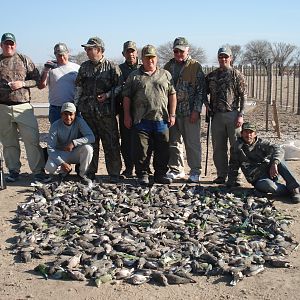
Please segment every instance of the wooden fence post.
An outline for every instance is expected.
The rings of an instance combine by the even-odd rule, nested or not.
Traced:
[[[298,70],[298,100],[297,111],[297,115],[300,115],[300,65],[299,63]]]
[[[266,131],[268,131],[269,113],[269,105],[271,104],[272,98],[272,65],[269,59],[267,69],[267,85],[266,102]]]

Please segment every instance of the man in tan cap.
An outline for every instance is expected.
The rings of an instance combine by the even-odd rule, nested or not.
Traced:
[[[153,143],[154,157],[153,161],[154,173],[154,181],[158,183],[171,183],[171,181],[166,175],[169,156],[169,128],[175,124],[176,96],[176,92],[174,88],[171,74],[167,70],[157,68],[157,55],[155,47],[151,45],[146,45],[142,50],[142,59],[143,65],[130,74],[123,89],[124,123],[127,129],[133,128],[134,152],[134,159],[136,171],[140,184],[149,184],[149,178],[147,160],[147,153],[151,140]]]

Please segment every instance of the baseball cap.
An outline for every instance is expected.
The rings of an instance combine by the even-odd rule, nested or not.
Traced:
[[[5,33],[2,35],[1,42],[2,43],[6,41],[14,41],[12,42],[16,43],[16,40],[14,34],[10,33]]]
[[[157,56],[156,49],[153,45],[147,45],[143,47],[142,52],[142,57],[146,57],[150,56],[155,57]]]
[[[218,52],[218,56],[221,54],[226,54],[224,55],[232,56],[232,52],[230,48],[228,47],[222,47],[220,48],[219,48]]]
[[[187,49],[185,48],[189,46],[187,39],[183,37],[179,37],[175,39],[173,45],[173,49],[179,49],[183,51],[184,51]]]
[[[242,131],[245,130],[250,130],[256,132],[256,126],[253,124],[249,122],[244,122],[246,123],[243,123],[242,127]]]
[[[74,104],[71,102],[66,102],[62,105],[61,112],[65,112],[65,111],[73,113],[76,112],[76,108]]]
[[[132,41],[128,41],[124,43],[123,46],[123,51],[124,53],[129,49],[137,50],[136,43]]]
[[[104,42],[98,37],[91,37],[86,44],[83,44],[80,46],[85,47],[101,47],[103,50],[104,52],[105,45],[104,47]]]
[[[69,52],[67,47],[66,44],[63,43],[59,43],[55,45],[54,48],[54,53],[55,55],[59,54],[57,55],[62,55]]]

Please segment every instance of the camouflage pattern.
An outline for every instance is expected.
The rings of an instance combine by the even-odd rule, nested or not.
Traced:
[[[82,112],[82,116],[85,120],[94,133],[95,138],[95,142],[92,143],[93,149],[93,157],[88,170],[88,173],[93,174],[97,173],[98,167],[99,155],[100,145],[99,147],[100,138],[104,150],[105,162],[108,175],[119,175],[121,170],[122,165],[121,161],[120,152],[119,138],[117,121],[114,116],[104,116],[94,115],[83,113]]]
[[[89,60],[83,63],[80,68],[75,82],[76,86],[80,88],[80,94],[76,97],[78,97],[77,105],[80,112],[87,114],[94,114],[98,116],[109,116],[114,114],[114,97],[120,93],[122,84],[121,72],[118,66],[104,58],[102,58],[97,64]],[[102,103],[98,102],[97,95],[110,92],[111,96]]]
[[[213,113],[231,111],[236,110],[243,114],[245,102],[247,98],[247,88],[245,79],[242,73],[235,69],[231,68],[224,70],[218,68],[214,70],[206,76],[207,92],[210,96],[210,105],[212,109]]]
[[[125,83],[130,73],[134,71],[135,70],[136,70],[141,66],[141,62],[139,60],[138,63],[134,65],[129,65],[125,60],[125,62],[119,65],[122,75],[122,79],[124,83]]]
[[[239,169],[240,167],[246,179],[249,183],[253,184],[262,176],[267,174],[271,164],[275,162],[279,162],[283,161],[284,157],[284,150],[280,146],[258,138],[256,140],[253,144],[249,145],[244,142],[242,138],[238,138],[232,149],[231,158],[230,157],[229,167],[228,182],[235,182],[237,178]]]
[[[83,117],[92,130],[95,136],[95,143],[92,144],[94,151],[93,158],[88,173],[97,173],[99,156],[99,144],[100,138],[102,143],[105,155],[105,159],[108,175],[119,175],[121,168],[120,148],[119,143],[118,128],[115,113],[115,97],[120,93],[122,81],[120,68],[116,65],[104,58],[102,58],[97,64],[89,60],[83,63],[80,68],[75,83],[79,91],[77,106]],[[102,93],[107,93],[111,96],[102,103],[97,100],[97,95]]]
[[[0,86],[0,104],[12,105],[18,103],[25,103],[30,101],[30,93],[29,88],[34,87],[37,85],[40,79],[40,75],[38,70],[33,63],[30,58],[26,56],[21,54],[16,53],[11,57],[4,57],[1,53],[0,58],[0,80],[8,82],[17,81],[25,81],[25,87],[14,91],[12,91],[8,88],[4,88]]]
[[[207,98],[205,81],[205,77],[200,63],[188,56],[182,67],[172,58],[163,68],[167,70],[173,75],[175,86],[176,89],[177,103],[176,113],[177,117],[185,117],[190,115],[192,111],[201,112],[203,103],[205,102]],[[180,69],[177,69],[179,65]]]
[[[150,76],[144,72],[143,65],[138,69],[130,74],[123,88],[123,96],[129,97],[131,100],[132,113],[134,125],[135,124],[139,123],[142,119],[155,121],[168,120],[168,96],[176,93],[171,74],[165,70],[157,68],[155,72]]]

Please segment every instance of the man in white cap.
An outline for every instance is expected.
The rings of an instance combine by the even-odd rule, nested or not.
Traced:
[[[75,88],[75,82],[80,65],[69,61],[69,51],[65,43],[59,43],[54,46],[54,54],[56,58],[56,61],[47,61],[44,66],[39,87],[41,90],[47,86],[49,87],[49,120],[51,124],[60,118],[61,109],[62,105],[66,102],[74,102]]]
[[[90,184],[91,180],[87,178],[86,173],[93,156],[93,148],[90,144],[94,142],[95,138],[93,133],[83,118],[76,117],[76,108],[74,104],[70,102],[67,102],[62,105],[61,112],[61,118],[52,124],[49,132],[48,145],[48,154],[49,156],[45,168],[51,175],[58,170],[64,176],[71,172],[72,168],[71,164],[76,164],[80,163],[79,176],[84,184]]]

